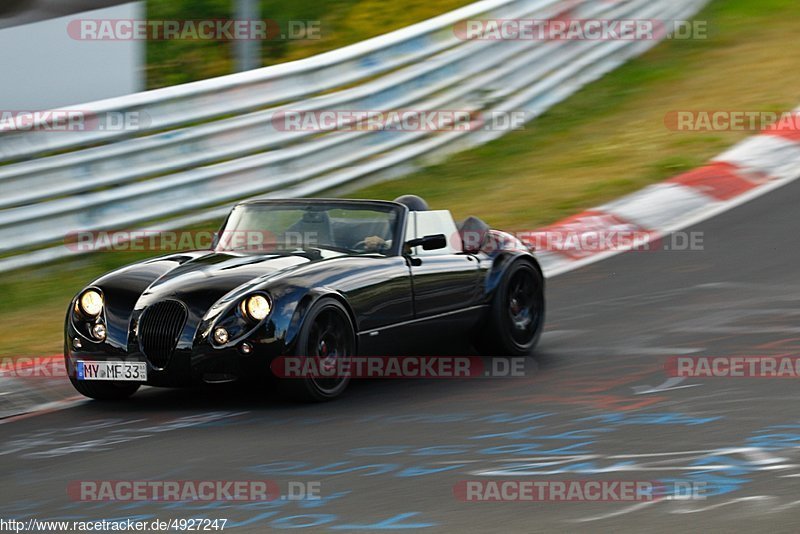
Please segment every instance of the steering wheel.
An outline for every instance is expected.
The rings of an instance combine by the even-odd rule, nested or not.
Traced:
[[[352,247],[352,249],[357,252],[371,252],[368,247],[367,244],[366,239],[365,239],[355,243]]]
[[[367,239],[363,239],[352,246],[352,249],[356,252],[366,253],[367,252],[381,252],[386,250],[391,247],[391,240],[385,240],[381,243],[376,248],[372,248],[368,246]]]

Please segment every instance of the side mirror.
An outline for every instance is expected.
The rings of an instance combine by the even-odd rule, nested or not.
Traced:
[[[420,238],[413,239],[406,242],[406,246],[411,248],[421,246],[425,250],[436,250],[446,248],[447,244],[446,236],[443,234],[434,234],[436,235],[431,235]]]

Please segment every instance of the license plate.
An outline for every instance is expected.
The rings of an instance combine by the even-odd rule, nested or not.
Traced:
[[[84,361],[77,361],[77,379],[82,380],[126,381],[146,382],[147,378],[147,365],[143,362],[110,362],[98,361],[94,362]]]

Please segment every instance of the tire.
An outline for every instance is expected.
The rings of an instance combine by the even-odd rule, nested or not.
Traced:
[[[345,306],[335,299],[323,297],[312,306],[303,322],[294,353],[295,357],[305,358],[310,357],[317,357],[330,360],[330,365],[353,358],[355,352],[356,342],[354,325]],[[350,377],[323,378],[317,377],[305,377],[303,378],[279,378],[279,388],[282,395],[290,399],[305,402],[323,402],[332,400],[340,396],[348,385]]]
[[[100,382],[80,381],[70,376],[70,380],[73,386],[78,392],[87,397],[98,400],[108,401],[123,400],[132,396],[139,389],[140,384],[134,383]]]
[[[541,272],[534,265],[527,261],[516,261],[506,271],[492,299],[485,327],[475,343],[476,347],[481,354],[487,356],[517,356],[530,355],[539,340],[544,322],[545,311],[544,290],[544,282]]]

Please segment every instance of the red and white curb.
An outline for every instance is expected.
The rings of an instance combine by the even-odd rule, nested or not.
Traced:
[[[550,234],[571,236],[572,245],[568,242],[536,252],[547,277],[552,277],[633,249],[726,211],[784,185],[800,177],[800,131],[771,128],[740,142],[702,167],[653,185],[609,203],[586,211],[531,233],[521,239],[532,245],[544,241],[535,237]],[[592,250],[574,248],[574,243],[589,241],[591,237],[599,235],[608,236],[620,232],[638,237],[633,242]]]

